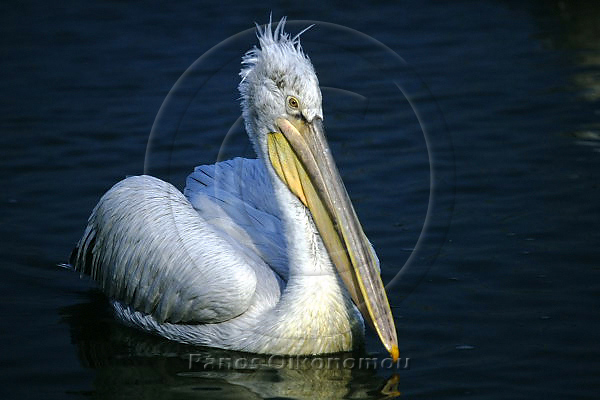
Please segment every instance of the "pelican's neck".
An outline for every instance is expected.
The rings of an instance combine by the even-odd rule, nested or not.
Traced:
[[[274,129],[267,123],[244,107],[243,112],[246,123],[246,130],[257,154],[269,176],[274,192],[274,196],[278,206],[283,224],[286,239],[289,277],[295,279],[301,276],[326,275],[340,279],[331,261],[324,244],[308,210],[301,202],[280,179],[269,161],[268,148],[265,135],[257,134],[261,132],[269,132]]]
[[[274,195],[279,208],[286,240],[290,280],[305,276],[325,276],[337,278],[337,272],[328,254],[324,244],[308,210],[304,205],[289,189],[281,180],[269,163],[268,159],[262,159],[270,176],[274,191]]]
[[[361,345],[364,335],[364,324],[329,256],[308,209],[301,202],[279,178],[267,159],[262,158],[271,179],[275,199],[278,205],[286,239],[288,262],[288,279],[281,297],[268,322],[264,324],[266,342],[271,346],[304,354],[332,353],[342,351],[349,351]]]

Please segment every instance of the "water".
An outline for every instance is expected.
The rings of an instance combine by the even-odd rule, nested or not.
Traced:
[[[501,398],[594,397],[600,387],[598,353],[599,245],[600,95],[600,6],[579,2],[409,2],[399,5],[388,2],[358,10],[344,3],[335,6],[280,2],[272,7],[274,17],[327,21],[360,31],[386,45],[407,62],[390,71],[384,51],[365,39],[327,24],[318,25],[304,34],[304,47],[315,64],[323,87],[328,138],[361,220],[382,261],[384,281],[390,282],[403,265],[403,273],[389,287],[403,357],[410,357],[410,369],[203,368],[197,363],[189,369],[188,354],[235,358],[242,355],[188,348],[122,327],[113,321],[104,300],[91,283],[55,265],[65,261],[83,229],[88,215],[102,193],[123,177],[148,171],[182,188],[186,174],[196,165],[236,155],[253,155],[240,126],[236,90],[239,56],[255,42],[250,32],[227,44],[189,74],[193,86],[176,91],[167,114],[157,121],[148,154],[146,148],[155,118],[170,89],[189,66],[213,46],[267,18],[269,9],[249,4],[235,8],[185,2],[169,5],[108,2],[47,4],[26,2],[0,5],[2,72],[0,83],[2,180],[0,240],[2,252],[0,358],[2,398],[40,397],[49,398],[380,398],[398,389],[407,398]],[[385,356],[373,332],[368,333],[367,350],[371,356]],[[433,186],[431,214],[419,243],[429,204]],[[391,78],[408,94],[403,97]],[[423,128],[430,138],[429,153]],[[295,32],[304,24],[290,25]]]

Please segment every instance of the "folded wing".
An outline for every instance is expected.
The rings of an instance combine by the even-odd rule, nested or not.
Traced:
[[[210,165],[197,166],[193,173],[188,176],[184,193],[192,205],[204,219],[242,249],[241,251],[249,257],[257,257],[271,268],[285,282],[288,277],[288,263],[285,238],[278,205],[275,201],[271,182],[264,165],[260,160],[254,159],[237,158]]]
[[[71,264],[77,270],[92,277],[109,297],[142,312],[152,315],[158,322],[187,323],[215,323],[225,321],[242,314],[250,305],[257,283],[254,267],[261,260],[224,234],[220,227],[210,222],[206,212],[198,212],[180,191],[168,183],[149,176],[137,176],[128,178],[118,183],[103,196],[90,217],[84,235],[71,255]]]

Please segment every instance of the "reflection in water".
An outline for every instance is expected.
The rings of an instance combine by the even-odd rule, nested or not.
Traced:
[[[564,24],[565,30],[561,31],[561,35],[552,39],[556,48],[562,49],[571,49],[577,51],[575,61],[579,68],[573,75],[573,81],[580,90],[582,97],[589,101],[597,101],[600,97],[600,23],[600,3],[594,2],[559,2],[558,14]]]
[[[551,30],[555,34],[550,43],[555,49],[592,49],[599,50],[600,26],[598,23],[600,16],[600,3],[587,1],[558,1],[553,4],[548,4],[549,7],[543,7],[542,10],[547,10],[553,14],[558,15],[560,26]]]
[[[575,87],[579,97],[585,101],[594,104],[600,100],[600,23],[600,2],[574,1],[568,2],[560,1],[550,8],[561,22],[560,29],[547,29],[547,36],[544,42],[548,48],[563,50],[569,50],[568,54],[572,55],[574,66],[569,82]],[[580,130],[568,133],[576,139],[577,144],[591,146],[595,151],[600,152],[600,124],[581,122]],[[595,115],[585,119],[596,121],[600,112],[597,108],[592,111]]]
[[[94,398],[128,398],[135,397],[149,399],[172,397],[183,398],[254,399],[278,397],[303,399],[378,398],[396,398],[400,394],[398,388],[399,376],[386,369],[385,373],[392,376],[386,380],[373,368],[359,368],[346,360],[358,359],[361,355],[346,354],[336,355],[335,362],[313,363],[311,358],[287,358],[256,355],[190,346],[168,341],[118,324],[111,316],[108,304],[101,293],[92,292],[92,302],[66,307],[61,311],[62,318],[70,327],[72,339],[76,345],[82,365],[96,370]]]

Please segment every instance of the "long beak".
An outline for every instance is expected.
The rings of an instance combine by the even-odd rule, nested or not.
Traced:
[[[316,118],[310,123],[279,118],[276,122],[279,131],[268,134],[268,148],[270,162],[279,177],[310,211],[314,221],[329,254],[352,298],[366,320],[375,330],[395,362],[399,355],[396,330],[390,307],[380,275],[377,259],[363,231],[329,149],[325,136],[321,119]]]

